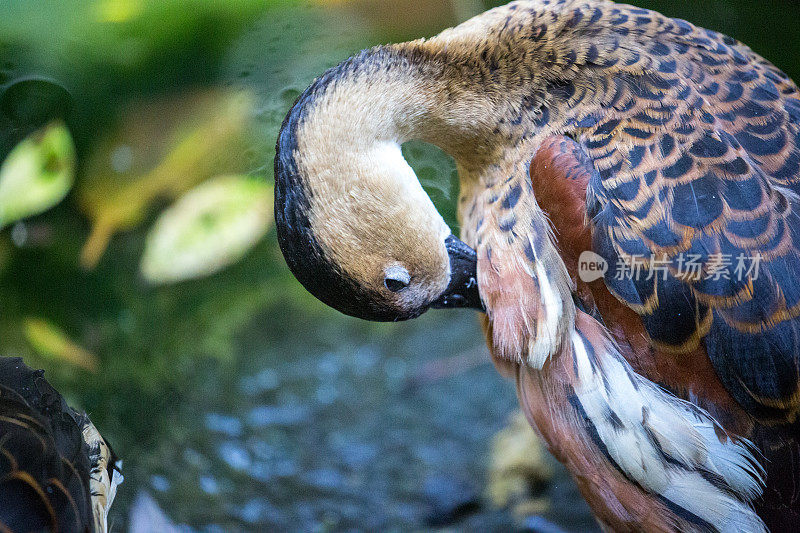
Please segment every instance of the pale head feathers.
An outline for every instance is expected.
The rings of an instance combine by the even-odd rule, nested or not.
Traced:
[[[276,213],[279,241],[292,271],[309,290],[326,303],[346,313],[364,318],[387,320],[412,318],[460,287],[451,287],[454,260],[466,265],[470,259],[448,245],[451,233],[402,155],[401,144],[407,140],[437,134],[441,126],[433,117],[430,85],[431,79],[421,75],[405,56],[385,47],[363,53],[326,73],[303,94],[287,118],[279,137],[276,161]],[[397,266],[408,272],[408,284],[396,292],[387,285],[387,271]],[[475,298],[447,300],[449,306],[475,305]],[[461,276],[470,274],[461,267]]]
[[[316,174],[311,196],[310,220],[320,245],[342,270],[356,280],[401,301],[407,306],[422,305],[435,299],[447,286],[449,278],[449,264],[444,242],[450,231],[419,183],[413,171],[402,156],[399,143],[389,140],[367,143],[364,148],[341,154],[332,161],[320,161],[313,145],[316,139],[301,135],[299,148],[310,156],[299,163],[306,172]],[[384,286],[385,270],[395,265],[405,268],[411,275],[409,286],[402,292],[393,295]]]

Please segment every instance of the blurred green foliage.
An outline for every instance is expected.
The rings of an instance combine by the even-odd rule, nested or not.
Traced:
[[[273,220],[273,189],[263,181],[244,176],[222,176],[210,180],[195,188],[162,213],[148,234],[141,264],[141,272],[148,281],[155,284],[172,283],[213,274],[238,261],[263,237]]]
[[[62,200],[72,186],[76,163],[73,143],[69,132],[62,122],[55,122],[33,134],[18,144],[0,165],[0,229],[16,221],[45,211]]]
[[[253,143],[250,127],[254,104],[250,95],[243,91],[204,90],[200,91],[185,91],[176,95],[131,105],[121,116],[116,127],[110,131],[87,159],[82,180],[76,192],[78,203],[92,221],[92,231],[81,253],[82,266],[93,268],[100,259],[110,239],[116,232],[136,227],[148,215],[150,206],[158,199],[173,199],[199,183],[221,173],[247,171],[242,155]]]

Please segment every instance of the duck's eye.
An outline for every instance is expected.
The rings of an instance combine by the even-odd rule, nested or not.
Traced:
[[[393,292],[398,292],[406,287],[408,284],[400,280],[389,278],[384,279],[384,283],[387,289]]]
[[[410,284],[410,276],[408,272],[405,268],[397,266],[386,269],[384,283],[385,287],[392,292],[399,292]]]

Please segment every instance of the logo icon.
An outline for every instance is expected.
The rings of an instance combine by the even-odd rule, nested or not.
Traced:
[[[583,251],[579,257],[578,266],[578,275],[581,280],[587,283],[595,281],[603,277],[608,270],[608,262],[601,256],[591,251]]]

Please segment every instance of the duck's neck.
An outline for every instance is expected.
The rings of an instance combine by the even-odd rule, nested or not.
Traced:
[[[409,140],[420,140],[436,145],[462,163],[472,166],[491,159],[498,148],[494,133],[498,122],[497,103],[480,93],[480,87],[467,83],[454,68],[429,50],[426,42],[381,47],[364,52],[322,76],[311,90],[313,98],[303,122],[308,125],[302,132],[304,142],[322,145],[331,143],[330,132],[337,132],[335,152],[344,153],[361,153],[375,146],[390,143],[400,145]]]
[[[569,99],[576,85],[586,90],[597,69],[582,68],[600,55],[611,63],[619,53],[619,36],[605,25],[572,24],[571,12],[579,13],[578,8],[567,5],[554,6],[534,1],[513,3],[487,12],[457,27],[445,31],[432,39],[379,47],[358,55],[325,74],[314,85],[319,97],[310,110],[321,141],[331,131],[344,132],[345,136],[336,140],[341,150],[359,149],[380,141],[403,142],[410,140],[422,140],[436,145],[455,158],[460,167],[475,175],[506,157],[506,152],[516,150],[547,134],[563,131],[575,122],[576,115],[597,112],[600,106],[599,95],[584,95],[579,112],[560,100]]]

